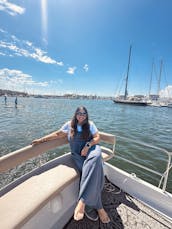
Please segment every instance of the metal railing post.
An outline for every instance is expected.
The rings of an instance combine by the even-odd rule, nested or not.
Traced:
[[[165,191],[166,189],[168,178],[170,168],[171,162],[171,154],[168,154],[168,160],[167,167],[165,172],[164,183],[163,181],[163,186],[162,190]]]

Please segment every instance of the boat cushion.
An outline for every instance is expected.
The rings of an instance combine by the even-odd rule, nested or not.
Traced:
[[[77,172],[74,168],[64,165],[60,164],[54,168],[37,175],[33,176],[16,187],[12,190],[7,193],[0,198],[0,204],[1,228],[5,229],[8,228],[19,228],[23,226],[26,222],[44,206],[59,193],[68,185],[74,181],[78,176]],[[102,157],[105,162],[112,157],[112,150],[105,147],[101,146],[102,152]]]
[[[19,228],[23,225],[40,209],[50,200],[54,198],[57,194],[73,181],[78,175],[75,169],[64,165],[58,165],[58,166],[38,175],[33,176],[0,198],[0,204],[1,228],[5,229],[8,228]]]

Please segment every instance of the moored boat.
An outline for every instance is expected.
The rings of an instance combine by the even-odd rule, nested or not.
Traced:
[[[168,106],[167,102],[153,101],[147,105],[150,105],[148,106],[159,107],[167,107]]]
[[[168,106],[170,108],[172,108],[172,103],[168,103],[167,107]]]
[[[125,82],[125,91],[124,96],[119,96],[114,98],[113,101],[113,102],[117,103],[130,105],[145,106],[147,105],[147,101],[139,100],[137,98],[133,98],[132,101],[128,96],[128,79],[129,75],[130,65],[131,54],[132,46],[130,46],[129,52],[128,65],[127,70],[127,74]]]
[[[120,99],[117,98],[113,100],[115,103],[125,104],[132,105],[142,106],[146,106],[149,104],[147,102],[141,101],[137,101],[126,99],[128,100],[122,99],[124,100]]]
[[[3,188],[0,192],[0,202],[1,228],[39,228],[43,229],[46,228],[77,228],[72,226],[72,223],[79,228],[83,228],[84,220],[80,222],[71,222],[71,225],[67,224],[71,220],[76,203],[79,184],[79,175],[71,159],[71,153],[66,154],[54,159],[25,175]],[[130,204],[130,213],[133,213],[137,218],[141,215],[144,222],[145,218],[144,211],[147,211],[146,221],[150,221],[151,227],[153,224],[155,228],[170,228],[172,225],[172,194],[166,191],[166,187],[169,171],[171,167],[171,159],[172,153],[162,149],[145,144],[144,146],[160,150],[168,156],[167,166],[165,171],[161,174],[146,167],[144,169],[161,176],[159,188],[139,178],[134,174],[130,174],[106,162],[104,165],[104,171],[108,181],[122,190],[122,196],[125,192],[126,198],[132,199],[125,199],[123,205]],[[6,155],[0,158],[0,172],[4,172],[22,163],[31,158],[39,155],[51,149],[68,144],[66,137],[58,140],[54,140],[36,145],[31,145]],[[111,145],[109,148],[102,146],[102,156],[105,162],[115,156],[115,152],[116,136],[100,132],[101,141]],[[123,228],[128,225],[136,225],[133,221],[133,217],[129,217],[125,225],[124,221],[125,217],[124,213],[126,209],[118,213],[120,217]],[[115,205],[109,211],[111,222],[109,228],[115,228],[112,223],[116,220],[111,213]],[[131,163],[142,168],[144,167],[131,161]],[[102,228],[108,228],[108,225],[102,225]],[[110,193],[109,191],[105,199],[109,198]],[[96,228],[101,228],[98,223]],[[128,141],[124,137],[123,141]],[[120,204],[118,199],[118,209]],[[97,222],[92,222],[95,226]],[[130,228],[135,228],[131,226]]]

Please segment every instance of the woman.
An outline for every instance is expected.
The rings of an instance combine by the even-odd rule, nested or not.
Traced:
[[[32,144],[37,144],[43,142],[55,139],[63,136],[67,134],[71,149],[72,157],[81,175],[78,202],[74,212],[74,219],[79,220],[83,219],[86,205],[96,209],[98,213],[100,220],[104,223],[109,223],[110,220],[107,214],[103,208],[101,198],[101,192],[103,188],[104,182],[104,178],[100,146],[98,145],[100,138],[98,131],[94,123],[89,120],[87,109],[84,107],[78,107],[76,110],[72,120],[65,123],[60,130],[40,139],[34,140]]]

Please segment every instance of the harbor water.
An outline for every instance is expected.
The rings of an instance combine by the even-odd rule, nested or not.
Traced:
[[[41,137],[59,129],[65,122],[71,119],[77,107],[83,105],[88,109],[89,117],[96,125],[99,130],[116,135],[117,142],[116,145],[116,156],[121,156],[127,159],[130,159],[147,167],[162,173],[165,172],[167,157],[161,150],[157,150],[134,144],[134,142],[127,142],[127,140],[119,138],[120,136],[129,138],[135,141],[141,141],[167,150],[172,153],[172,109],[165,107],[135,106],[119,104],[115,104],[112,100],[60,99],[30,98],[18,98],[18,107],[15,108],[13,97],[8,98],[7,105],[4,104],[3,97],[1,97],[0,120],[0,156],[2,156],[28,145],[35,139]],[[150,182],[157,186],[161,177],[132,165],[117,158],[114,158],[109,162],[131,173],[137,174],[137,176]],[[12,181],[25,172],[28,171],[38,164],[37,159],[29,161],[26,165],[19,166],[16,168],[5,174],[0,174],[0,183],[1,187]],[[53,150],[42,156],[41,161],[47,161],[69,150],[68,145],[59,149]],[[167,190],[172,193],[172,168],[170,172],[167,186]]]

